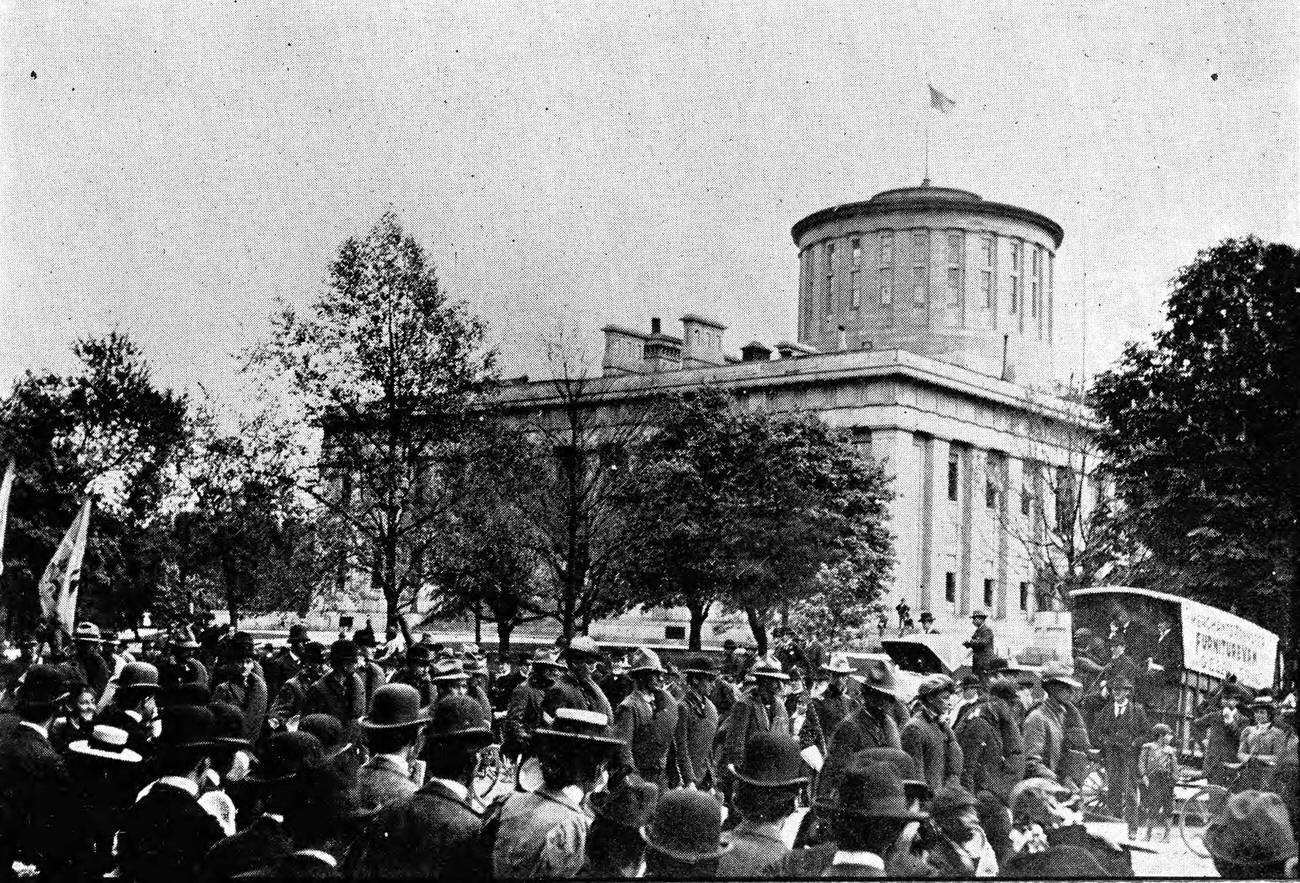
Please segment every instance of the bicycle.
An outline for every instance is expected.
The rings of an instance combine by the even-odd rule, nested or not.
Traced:
[[[515,774],[512,760],[503,754],[498,744],[490,744],[480,752],[478,764],[473,781],[473,792],[479,799],[486,799],[500,783],[513,783]]]
[[[1232,774],[1227,785],[1211,785],[1204,776],[1180,780],[1175,786],[1175,807],[1181,800],[1182,806],[1177,810],[1180,837],[1188,848],[1199,857],[1208,857],[1209,853],[1203,841],[1205,830],[1228,796],[1238,790],[1250,766],[1246,761],[1225,762],[1221,765]],[[1180,786],[1185,788],[1180,798]]]

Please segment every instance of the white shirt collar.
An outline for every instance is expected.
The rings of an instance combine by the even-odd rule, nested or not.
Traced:
[[[138,723],[144,722],[142,714],[134,710],[127,709],[123,709],[124,713]]]
[[[28,727],[34,730],[47,740],[49,739],[48,728],[39,724],[29,721],[24,720],[19,722],[20,724]]]
[[[160,784],[179,788],[197,799],[199,791],[199,786],[191,779],[187,777],[175,776],[165,776],[158,779],[155,784]]]
[[[456,781],[439,777],[430,777],[429,781],[437,782],[463,801],[468,802],[468,788],[463,784]]]
[[[867,851],[849,851],[841,850],[836,852],[832,861],[832,865],[858,865],[870,867],[883,872],[885,867],[882,857]]]
[[[409,762],[405,756],[400,754],[381,753],[374,756],[376,758],[386,758],[407,776],[409,776],[410,772]]]

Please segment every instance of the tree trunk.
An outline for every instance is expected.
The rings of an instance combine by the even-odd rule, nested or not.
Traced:
[[[510,650],[510,641],[513,630],[513,625],[510,620],[502,618],[496,622],[498,638],[498,651],[503,661]]]
[[[690,615],[690,627],[688,641],[688,650],[697,651],[701,650],[703,624],[707,618],[711,603],[702,605],[696,604],[687,604]]]
[[[767,655],[767,633],[760,611],[752,607],[745,607],[745,613],[756,643],[757,653],[760,657]]]

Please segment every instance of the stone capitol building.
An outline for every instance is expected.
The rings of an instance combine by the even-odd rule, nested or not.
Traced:
[[[886,609],[905,599],[915,619],[927,609],[941,632],[966,638],[972,609],[988,609],[1001,653],[1020,653],[1035,646],[1068,646],[1069,619],[1053,589],[1101,487],[1092,477],[1091,422],[1083,408],[1038,389],[1050,380],[1054,334],[1054,264],[1065,233],[1055,221],[1025,208],[989,201],[967,191],[926,185],[882,192],[868,200],[823,209],[797,221],[791,232],[799,256],[798,339],[745,343],[736,356],[728,352],[723,321],[694,314],[682,315],[680,334],[668,333],[655,318],[646,331],[615,324],[605,325],[602,374],[587,389],[609,420],[655,395],[710,384],[733,391],[741,409],[810,412],[833,426],[849,429],[860,452],[881,462],[894,481],[890,517],[897,559]],[[501,404],[527,421],[544,420],[562,404],[553,382],[542,380],[506,386]],[[680,636],[682,616],[632,615],[628,640],[662,641]],[[704,643],[718,643],[706,623]]]

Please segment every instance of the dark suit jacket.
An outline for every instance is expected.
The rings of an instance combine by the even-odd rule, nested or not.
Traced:
[[[770,715],[756,689],[743,695],[733,708],[725,726],[725,738],[722,754],[717,763],[716,774],[723,784],[729,785],[732,779],[728,765],[740,766],[743,760],[745,746],[751,736],[763,732],[790,733],[790,721],[784,704],[779,697],[773,702],[774,713]]]
[[[509,754],[529,754],[532,732],[541,725],[545,693],[530,682],[523,682],[515,688],[510,698],[504,729],[504,750]]]
[[[712,787],[716,775],[712,765],[712,745],[719,725],[719,714],[712,702],[694,691],[688,691],[679,704],[679,722],[684,732],[684,749],[689,758],[689,773],[694,776],[693,783],[702,788]],[[680,773],[684,773],[688,766],[680,761],[670,767],[670,787],[679,783],[672,781],[671,769],[675,769]]]
[[[265,814],[254,819],[248,827],[232,836],[218,842],[209,850],[204,861],[204,879],[210,883],[225,883],[240,874],[263,866],[293,851],[293,843],[282,823]]]
[[[155,782],[147,794],[128,810],[123,819],[118,842],[119,866],[124,880],[169,883],[191,880],[199,876],[203,861],[210,848],[223,837],[218,822],[198,804],[197,799],[179,788]]]
[[[8,879],[14,858],[39,866],[42,871],[57,874],[65,871],[73,859],[71,845],[77,813],[66,765],[47,739],[28,726],[18,723],[0,745],[0,879]]]
[[[870,748],[902,748],[900,733],[891,714],[874,711],[864,706],[845,718],[833,733],[823,768],[817,780],[817,793],[821,796],[829,796],[837,786],[852,757],[858,752]]]
[[[390,804],[379,811],[349,851],[345,865],[348,879],[414,878],[428,880],[471,881],[487,879],[490,859],[480,842],[482,818],[468,803],[455,795],[440,782],[431,781],[413,795]]]
[[[1150,737],[1151,727],[1145,712],[1139,704],[1130,700],[1123,715],[1116,717],[1113,702],[1109,702],[1097,709],[1092,723],[1091,740],[1099,747],[1109,750],[1118,749],[1133,755]]]
[[[358,674],[350,672],[341,685],[331,672],[317,680],[308,690],[300,712],[303,716],[315,713],[329,714],[341,721],[350,741],[359,742],[361,733],[357,722],[366,712],[366,699],[364,683]]]

